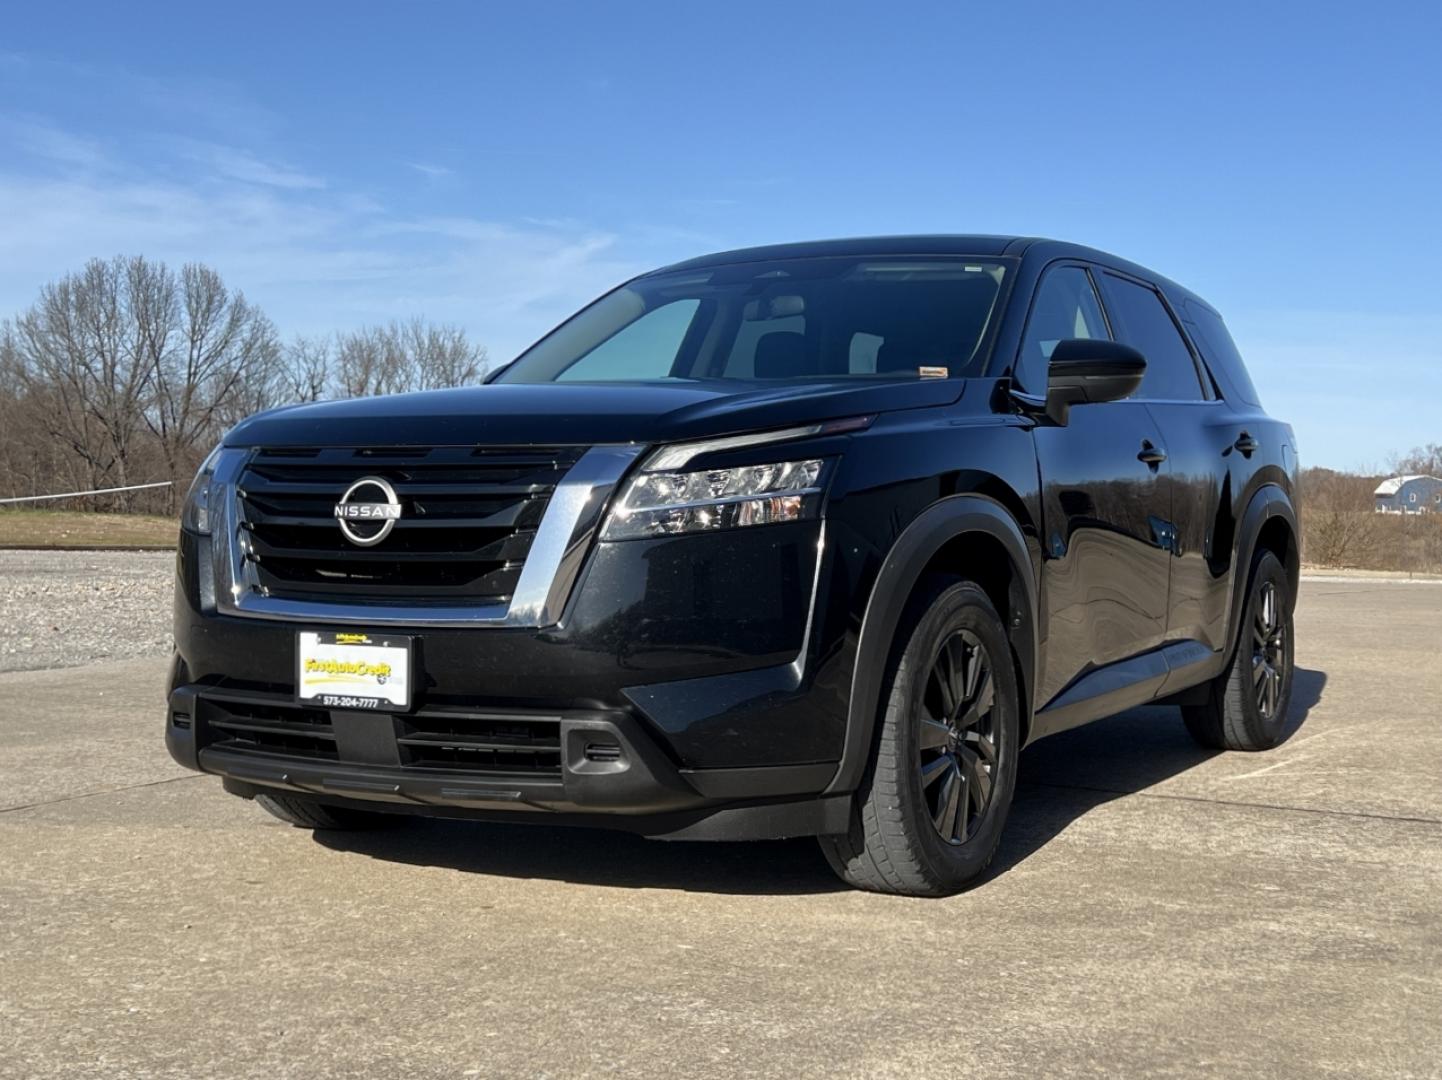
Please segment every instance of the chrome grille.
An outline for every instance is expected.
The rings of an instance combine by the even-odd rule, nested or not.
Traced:
[[[570,447],[371,447],[363,448],[267,448],[257,451],[241,472],[236,485],[241,528],[247,535],[245,560],[252,564],[255,584],[263,595],[280,598],[384,603],[421,600],[434,604],[504,603],[510,600],[553,491],[584,450]],[[364,475],[387,479],[402,504],[402,515],[389,535],[372,547],[356,546],[344,536],[334,517],[334,507],[348,487]]]

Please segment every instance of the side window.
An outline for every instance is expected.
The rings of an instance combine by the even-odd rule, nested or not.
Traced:
[[[1144,353],[1147,363],[1146,375],[1135,397],[1153,400],[1202,400],[1204,396],[1195,363],[1189,348],[1158,293],[1151,288],[1107,273],[1105,280],[1111,311],[1116,318],[1122,341]]]
[[[670,376],[678,353],[699,307],[699,299],[683,299],[664,304],[640,316],[587,353],[556,377],[558,381],[595,381],[664,379]]]
[[[1023,338],[1020,366],[1023,372],[1035,373],[1033,381],[1043,387],[1046,366],[1057,343],[1067,339],[1107,339],[1111,337],[1091,277],[1085,269],[1075,266],[1062,266],[1047,271],[1038,288]]]
[[[1242,358],[1223,320],[1216,312],[1205,306],[1189,300],[1184,302],[1185,311],[1195,327],[1194,339],[1214,373],[1221,372],[1223,386],[1238,395],[1244,403],[1260,406],[1259,398]]]

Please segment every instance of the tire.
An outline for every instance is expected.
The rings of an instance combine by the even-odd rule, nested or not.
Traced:
[[[349,831],[372,830],[392,827],[401,820],[399,815],[327,805],[304,797],[275,793],[255,795],[255,802],[277,818],[297,827],[315,830],[342,830]]]
[[[997,849],[1015,788],[1020,726],[1016,670],[1004,625],[985,592],[974,583],[949,580],[929,583],[908,608],[901,626],[915,629],[893,647],[881,720],[871,758],[855,800],[850,831],[846,835],[818,838],[829,863],[843,880],[860,889],[911,896],[944,896],[957,892],[983,874]]]
[[[1294,663],[1293,601],[1284,567],[1274,553],[1264,548],[1254,556],[1249,578],[1247,595],[1229,667],[1207,685],[1207,698],[1202,704],[1182,706],[1183,719],[1190,734],[1203,746],[1214,749],[1257,751],[1274,747],[1283,737],[1292,687]]]

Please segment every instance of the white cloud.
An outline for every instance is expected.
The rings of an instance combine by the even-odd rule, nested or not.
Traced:
[[[96,170],[105,167],[108,157],[100,141],[61,130],[35,117],[21,114],[0,114],[0,143],[7,142],[21,154],[59,166]]]
[[[192,77],[160,76],[108,64],[94,64],[0,51],[0,81],[13,81],[9,96],[18,97],[19,89],[42,89],[47,109],[75,108],[83,116],[94,112],[97,103],[124,102],[129,114],[146,122],[174,131],[184,126],[189,134],[204,132],[210,137],[245,142],[270,136],[285,124],[283,115],[255,103],[238,87],[222,80]]]
[[[324,180],[287,166],[266,161],[245,150],[233,147],[189,140],[180,140],[181,156],[198,163],[218,176],[246,183],[290,189],[311,189],[326,187]]]
[[[617,236],[573,221],[502,223],[467,215],[419,216],[397,211],[377,194],[348,190],[308,171],[270,162],[263,153],[175,136],[112,141],[110,151],[88,136],[34,120],[0,129],[0,220],[5,222],[4,244],[0,244],[0,318],[32,304],[40,286],[98,256],[137,252],[173,263],[203,260],[265,309],[285,333],[313,334],[413,314],[462,325],[502,360],[601,291],[645,267],[619,253]]]
[[[454,175],[454,170],[443,166],[419,162],[408,161],[404,164],[411,169],[433,179],[445,178]]]

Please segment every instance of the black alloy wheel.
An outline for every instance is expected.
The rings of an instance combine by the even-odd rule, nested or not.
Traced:
[[[933,826],[947,844],[962,845],[973,835],[991,801],[997,764],[996,701],[991,658],[975,634],[962,628],[942,642],[931,665],[923,697],[918,740],[918,764],[922,791]]]
[[[1258,711],[1263,720],[1270,721],[1274,718],[1283,690],[1286,667],[1286,626],[1281,616],[1281,608],[1276,584],[1271,581],[1263,581],[1253,607],[1252,678]]]

